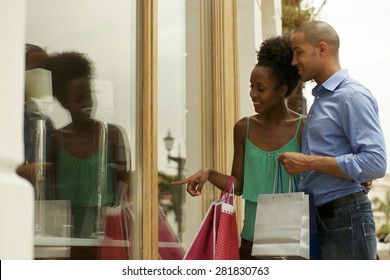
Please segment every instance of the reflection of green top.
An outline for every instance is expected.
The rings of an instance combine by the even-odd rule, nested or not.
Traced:
[[[248,137],[250,120],[248,116],[247,121],[247,126],[245,150],[244,161],[244,174],[243,197],[245,201],[244,227],[241,233],[241,237],[247,240],[253,240],[258,194],[269,194],[273,192],[276,177],[278,170],[278,154],[285,152],[300,152],[301,149],[297,137],[302,117],[301,115],[298,123],[294,137],[282,147],[276,150],[270,151],[263,151],[251,142]],[[282,166],[281,170],[282,176],[282,192],[288,192],[289,181],[293,178],[289,175]],[[300,176],[296,175],[296,181],[298,184],[299,177]]]
[[[62,200],[70,200],[72,207],[90,207],[97,206],[98,175],[99,163],[101,152],[98,152],[90,157],[85,159],[79,159],[74,157],[62,148],[59,153],[59,156],[56,165],[56,198]],[[102,205],[111,204],[114,200],[113,180],[114,176],[111,168],[107,168],[107,180],[106,189],[103,196],[103,201]]]
[[[68,153],[63,146],[62,134],[60,131],[60,141],[61,145],[58,157],[55,166],[56,170],[56,188],[55,195],[57,200],[69,200],[71,204],[74,229],[74,237],[88,238],[95,231],[96,223],[98,200],[99,161],[101,160],[102,152],[100,151],[86,159],[82,159],[76,158]],[[102,205],[113,205],[115,194],[116,179],[114,170],[107,164],[106,190],[103,192]],[[107,163],[112,162],[110,152],[107,152]]]

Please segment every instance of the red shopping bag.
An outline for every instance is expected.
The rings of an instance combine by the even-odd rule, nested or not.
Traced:
[[[214,259],[215,243],[214,214],[216,209],[216,204],[219,202],[212,202],[212,203],[207,212],[204,219],[203,219],[201,227],[199,231],[190,248],[184,257],[185,260],[210,260]]]
[[[229,177],[228,185],[222,193],[220,199],[212,202],[202,222],[202,225],[191,246],[184,258],[186,260],[211,260],[215,259],[232,260],[239,259],[239,240],[238,235],[234,201],[234,187],[232,177]]]
[[[108,260],[126,260],[131,259],[131,241],[130,237],[131,229],[131,224],[134,224],[134,219],[131,208],[131,204],[128,199],[127,186],[125,183],[119,185],[118,196],[118,206],[110,207],[105,207],[104,224],[104,234],[97,252],[97,259]]]
[[[239,251],[239,244],[237,224],[236,217],[236,213],[233,205],[224,202],[221,206],[221,210],[218,224],[215,251],[214,260],[240,260]]]
[[[158,248],[159,260],[182,260],[185,254],[185,252],[179,240],[169,224],[163,211],[159,207],[158,222]]]
[[[120,207],[110,207],[107,211],[105,218],[105,235],[102,241],[98,251],[99,259],[108,260],[124,260],[129,259],[128,248],[127,242],[125,234],[124,217],[123,209],[119,206]]]

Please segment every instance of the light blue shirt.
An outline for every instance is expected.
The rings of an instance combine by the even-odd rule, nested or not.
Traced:
[[[302,153],[309,155],[315,155],[335,157],[339,167],[351,180],[328,175],[311,170],[301,175],[299,189],[308,193],[312,193],[317,207],[335,199],[349,194],[364,190],[360,183],[383,177],[386,172],[386,155],[384,137],[380,124],[378,114],[378,107],[375,99],[367,88],[360,83],[350,78],[347,70],[340,70],[322,84],[315,87],[312,92],[315,100],[309,112],[303,132],[302,143]]]

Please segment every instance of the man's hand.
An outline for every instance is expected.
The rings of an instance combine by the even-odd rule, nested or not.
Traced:
[[[299,174],[304,173],[310,170],[314,170],[318,172],[341,178],[348,180],[352,179],[342,171],[338,165],[335,157],[326,156],[306,155],[301,153],[293,152],[280,153],[278,159],[284,166],[286,170],[289,174]]]
[[[289,174],[298,174],[303,173],[309,170],[310,169],[309,165],[308,158],[307,156],[301,153],[293,152],[287,152],[279,154],[278,159],[284,166],[286,170]]]

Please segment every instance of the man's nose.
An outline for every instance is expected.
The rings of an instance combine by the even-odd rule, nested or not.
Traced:
[[[297,59],[296,61],[295,55],[293,55],[292,62],[291,61],[292,66],[296,66],[297,64]]]

